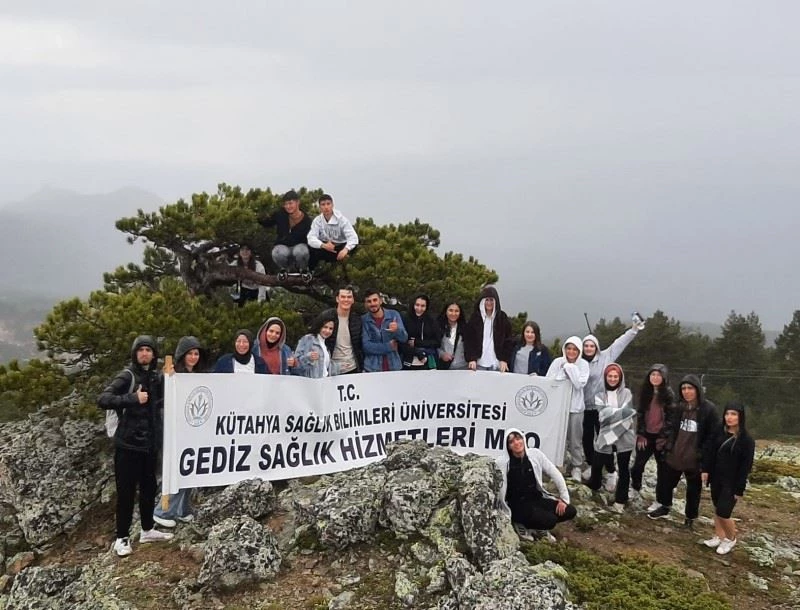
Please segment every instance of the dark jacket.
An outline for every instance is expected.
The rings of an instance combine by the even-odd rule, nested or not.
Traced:
[[[184,336],[179,339],[174,355],[174,364],[176,372],[185,372],[184,359],[187,353],[193,349],[199,349],[200,359],[192,372],[198,373],[202,373],[207,371],[209,367],[208,357],[208,353],[197,338],[193,336]]]
[[[100,408],[106,410],[115,409],[119,418],[119,422],[114,437],[115,447],[146,453],[156,453],[161,443],[161,420],[163,413],[163,377],[157,370],[157,345],[151,336],[141,335],[134,340],[131,349],[132,364],[121,371],[99,395],[97,403]],[[144,346],[150,347],[155,355],[147,369],[138,364],[136,357],[137,350]],[[139,387],[148,394],[148,402],[140,404],[136,392]],[[129,392],[131,385],[132,374],[134,392]]]
[[[541,347],[532,349],[529,355],[527,373],[529,375],[533,373],[539,376],[546,376],[547,372],[552,361],[552,358],[547,347],[543,345]],[[514,371],[514,366],[516,359],[517,352],[524,346],[518,343],[514,347],[510,360],[508,362],[510,372],[520,372],[522,371]]]
[[[358,371],[363,371],[364,357],[362,342],[362,317],[351,308],[348,318],[348,325],[353,352],[357,360]],[[339,318],[336,308],[330,308],[323,311],[319,316],[330,316],[334,322],[334,330],[332,335],[326,341],[326,345],[332,355],[333,353],[339,328]]]
[[[291,247],[302,243],[307,245],[307,236],[311,228],[311,219],[304,212],[304,217],[298,224],[291,228],[289,222],[289,216],[283,208],[282,208],[265,218],[260,218],[258,222],[266,228],[276,226],[276,236],[275,245],[283,245]]]
[[[726,411],[733,409],[739,411],[739,433],[736,437],[726,431],[724,421],[715,432],[710,454],[703,460],[709,474],[709,483],[716,486],[726,486],[730,487],[734,495],[740,496],[744,495],[748,477],[753,465],[755,449],[755,444],[753,439],[746,430],[745,414],[743,405],[737,404],[726,405]]]
[[[418,294],[413,299],[403,320],[409,339],[401,345],[401,351],[404,363],[410,363],[415,356],[425,355],[436,360],[442,337],[441,328],[435,317],[429,313],[430,301],[428,295]],[[426,303],[426,312],[421,316],[417,316],[413,304],[419,299],[423,299]],[[413,347],[408,344],[411,338],[415,339]]]
[[[231,352],[220,357],[217,361],[212,372],[217,373],[234,373],[234,358]],[[254,372],[257,374],[269,374],[265,363],[261,357],[255,354],[251,354],[254,360]]]
[[[464,333],[464,339],[465,358],[467,362],[479,360],[482,354],[484,326],[481,306],[484,298],[493,297],[495,301],[495,307],[493,325],[493,338],[495,353],[499,361],[503,361],[510,364],[514,345],[510,320],[506,314],[502,311],[498,294],[494,286],[487,286],[482,289]]]
[[[649,385],[649,374],[655,371],[661,373],[663,381],[663,390],[658,394],[664,413],[664,425],[656,442],[656,448],[659,452],[664,448],[670,436],[674,424],[673,419],[676,413],[675,395],[669,384],[669,373],[667,367],[662,364],[654,364],[648,371],[646,379],[640,393],[637,411],[636,431],[637,436],[646,437],[646,416],[653,396],[653,392],[647,390],[648,384],[651,389],[653,385]]]
[[[708,468],[704,461],[710,456],[720,422],[715,405],[704,398],[701,382],[696,375],[689,374],[682,379],[679,385],[690,384],[697,389],[697,440],[696,445],[698,468],[700,472],[708,472]],[[669,435],[667,442],[667,450],[671,451],[678,434],[685,412],[689,409],[689,405],[681,399],[674,411],[674,416],[668,421]]]

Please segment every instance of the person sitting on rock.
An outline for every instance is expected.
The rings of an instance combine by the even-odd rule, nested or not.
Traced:
[[[171,540],[174,535],[155,530],[153,515],[157,485],[156,478],[157,459],[160,441],[160,433],[157,423],[161,420],[163,407],[163,378],[157,370],[157,354],[156,343],[151,336],[141,335],[134,340],[131,350],[132,364],[121,371],[102,392],[98,398],[98,406],[106,411],[113,410],[117,413],[118,423],[113,435],[115,448],[114,467],[117,499],[116,506],[116,539],[112,548],[118,556],[123,557],[133,553],[129,537],[137,486],[139,490],[139,503],[141,523],[140,543]]]
[[[344,261],[357,247],[359,243],[359,238],[351,222],[340,212],[334,209],[334,204],[332,196],[328,194],[323,194],[318,201],[320,213],[312,222],[307,237],[311,257],[310,268],[314,269],[319,261],[324,261],[333,263]]]
[[[565,480],[557,468],[540,449],[526,447],[525,439],[521,431],[513,428],[506,432],[505,445],[508,457],[502,457],[497,461],[504,479],[498,500],[501,509],[505,514],[510,516],[520,537],[530,539],[527,529],[544,531],[543,536],[553,539],[549,533],[558,523],[574,519],[577,514],[576,508],[570,504],[570,496]],[[547,475],[555,483],[560,498],[556,498],[543,489],[542,474]]]

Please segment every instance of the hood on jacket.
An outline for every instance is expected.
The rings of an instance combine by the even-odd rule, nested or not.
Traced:
[[[151,335],[139,335],[134,340],[131,347],[131,361],[134,366],[140,366],[137,361],[136,354],[139,348],[144,347],[150,347],[153,352],[153,358],[148,368],[153,369],[157,368],[158,354],[157,343]]]
[[[732,402],[725,405],[723,413],[723,428],[726,428],[724,418],[724,414],[728,411],[736,411],[739,415],[739,435],[743,436],[747,434],[745,412],[745,408],[744,403]]]
[[[427,315],[431,315],[430,306],[430,299],[428,295],[423,293],[418,293],[420,294],[415,295],[411,301],[408,308],[408,314],[410,318],[418,317],[415,311],[415,304],[416,300],[421,299],[425,301],[426,305],[426,309],[423,317]]]
[[[494,316],[496,317],[497,312],[501,309],[500,301],[498,293],[496,289],[493,285],[486,285],[481,291],[478,299],[475,304],[474,309],[474,314],[480,314],[482,318],[486,318],[484,303],[485,299],[489,297],[494,299],[495,303]]]
[[[178,363],[182,363],[187,353],[193,349],[199,349],[200,357],[196,368],[203,372],[207,367],[207,351],[202,346],[199,340],[193,336],[182,336],[179,340],[174,353],[174,363],[177,367]]]
[[[582,350],[581,357],[590,362],[595,360],[600,357],[601,348],[600,343],[596,336],[592,334],[587,334],[582,340],[581,349],[585,342],[589,341],[595,345],[595,352],[591,359],[584,355]]]
[[[521,430],[514,428],[510,428],[505,432],[504,444],[507,454],[510,458],[514,457],[510,450],[508,446],[508,442],[511,435],[515,433],[521,436],[525,444],[525,448],[527,453],[527,443],[525,437]]]
[[[660,373],[663,379],[663,385],[667,387],[669,386],[669,373],[668,368],[666,365],[659,363],[655,363],[648,369],[647,376],[649,379],[649,376],[652,372],[656,371]]]
[[[695,387],[697,391],[697,400],[698,406],[704,402],[703,388],[699,379],[695,374],[688,374],[682,378],[678,387],[680,394],[679,398],[680,402],[684,402],[682,394],[680,391],[680,387],[685,384],[691,385]]]
[[[624,372],[622,368],[619,364],[615,363],[611,363],[606,366],[603,372],[603,382],[604,386],[607,391],[611,390],[608,386],[606,380],[606,376],[608,371],[613,368],[618,370],[620,377],[620,381],[618,385],[614,390],[620,391],[626,388],[625,381]]]
[[[582,356],[583,349],[582,348],[583,343],[579,336],[569,336],[564,342],[562,346],[562,355],[566,360],[566,351],[565,351],[567,344],[572,344],[578,348],[579,354],[577,359],[579,360]]]
[[[260,328],[257,334],[258,343],[266,345],[266,331],[273,323],[277,323],[281,329],[281,336],[277,344],[279,348],[282,348],[286,341],[286,326],[282,319],[273,316],[273,317],[268,318]]]

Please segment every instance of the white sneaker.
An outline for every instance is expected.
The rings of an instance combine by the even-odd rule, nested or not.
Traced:
[[[526,528],[522,524],[514,523],[513,525],[516,533],[520,539],[526,541],[530,542],[534,542],[535,538],[532,532]]]
[[[175,535],[171,533],[161,532],[154,529],[145,531],[141,531],[140,536],[140,542],[144,543],[151,542],[163,541],[167,541],[171,540]]]
[[[607,473],[604,477],[604,485],[607,492],[613,492],[616,488],[618,478],[617,471],[612,473]]]
[[[737,539],[730,540],[726,538],[720,542],[719,546],[717,546],[716,551],[717,554],[722,555],[729,553],[735,546],[737,542]]]
[[[715,548],[719,547],[722,541],[719,537],[716,535],[709,539],[703,540],[704,545],[710,548]]]
[[[130,555],[132,552],[132,548],[128,537],[123,538],[117,538],[112,548],[116,554],[120,557],[124,557]]]
[[[615,502],[610,508],[611,511],[615,513],[620,514],[624,513],[625,506],[624,504]]]
[[[589,480],[591,477],[592,468],[590,466],[583,470],[582,475],[582,476],[584,480]]]
[[[581,468],[579,467],[573,467],[571,471],[571,477],[574,481],[578,482],[582,482],[582,475]]]
[[[648,513],[653,511],[661,507],[662,506],[658,501],[654,501],[646,510]]]
[[[178,515],[177,520],[183,523],[189,523],[193,521],[195,516],[191,513],[190,513],[184,516],[179,516]]]
[[[175,520],[163,518],[153,515],[154,522],[163,527],[168,528],[175,528],[177,524]]]

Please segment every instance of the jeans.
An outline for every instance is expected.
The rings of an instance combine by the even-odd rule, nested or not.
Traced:
[[[310,254],[308,244],[302,243],[291,247],[283,245],[278,245],[274,246],[271,253],[273,261],[278,268],[288,270],[292,269],[301,270],[306,270],[309,266]]]

